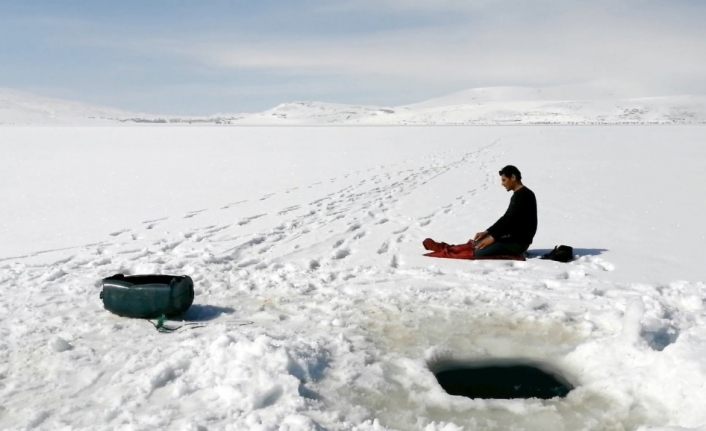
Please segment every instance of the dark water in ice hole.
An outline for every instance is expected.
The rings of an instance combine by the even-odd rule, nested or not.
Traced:
[[[522,364],[504,364],[502,365],[465,366],[459,366],[434,373],[437,380],[447,393],[472,398],[497,399],[532,398],[550,399],[556,397],[565,397],[574,387],[560,377],[548,373],[534,366]]]

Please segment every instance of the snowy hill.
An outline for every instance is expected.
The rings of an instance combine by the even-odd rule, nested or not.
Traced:
[[[231,124],[314,125],[342,124],[347,125],[510,125],[515,124],[532,125],[670,124],[706,124],[706,96],[680,96],[613,99],[554,99],[560,92],[537,89],[501,87],[502,88],[474,89],[419,103],[396,107],[379,107],[305,102],[284,104],[263,113],[235,118],[227,122]]]
[[[629,92],[620,93],[609,88],[588,86],[530,88],[520,87],[496,87],[471,89],[424,102],[401,107],[399,115],[402,122],[416,124],[424,123],[435,124],[650,124],[700,124],[706,122],[706,96],[628,97]]]
[[[95,106],[78,102],[38,96],[24,92],[0,88],[0,125],[82,125],[115,124],[122,118],[130,117],[135,115],[123,110]]]
[[[370,106],[336,104],[320,102],[295,102],[282,104],[270,110],[261,113],[245,116],[232,124],[246,123],[269,124],[306,124],[325,125],[348,124],[368,124],[378,119],[384,125],[388,119],[394,121],[394,109]]]
[[[413,106],[402,108],[398,115],[400,124],[447,124],[470,125],[533,124],[559,125],[648,124],[706,124],[706,97],[684,96],[675,97],[662,97],[610,100],[528,100],[494,101],[425,107]]]
[[[45,98],[8,90],[0,90],[0,125],[60,125],[123,124],[206,124],[247,125],[515,125],[683,124],[706,124],[706,96],[691,95],[635,98],[602,88],[576,87],[527,88],[523,87],[490,87],[472,89],[414,104],[392,107],[353,105],[318,102],[299,102],[285,103],[259,113],[222,114],[209,116],[176,116],[132,113],[115,109],[98,107],[76,102]]]

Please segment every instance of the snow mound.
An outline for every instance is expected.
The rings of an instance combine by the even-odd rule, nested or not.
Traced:
[[[282,104],[263,113],[244,118],[242,122],[262,122],[262,124],[271,124],[275,122],[293,125],[302,124],[331,125],[349,123],[364,123],[371,118],[384,117],[394,113],[393,109],[388,108],[326,103],[320,102],[296,102]]]

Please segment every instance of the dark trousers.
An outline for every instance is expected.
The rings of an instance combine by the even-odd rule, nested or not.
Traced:
[[[479,258],[502,255],[518,255],[522,253],[527,250],[527,247],[517,243],[505,242],[501,242],[497,241],[492,244],[482,249],[475,248],[475,256]]]

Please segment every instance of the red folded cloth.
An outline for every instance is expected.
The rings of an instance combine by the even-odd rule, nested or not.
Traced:
[[[424,256],[441,258],[462,259],[472,260],[481,259],[519,260],[524,262],[525,258],[523,255],[500,255],[476,257],[475,252],[475,244],[473,240],[469,240],[466,244],[452,245],[437,242],[430,238],[426,238],[423,242],[423,245],[426,250],[431,250],[431,252],[424,255]]]

